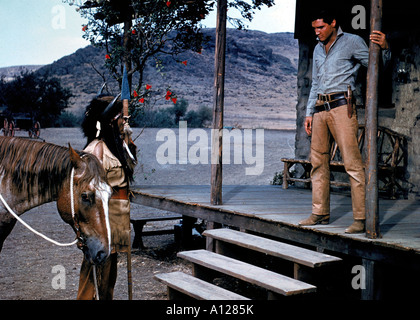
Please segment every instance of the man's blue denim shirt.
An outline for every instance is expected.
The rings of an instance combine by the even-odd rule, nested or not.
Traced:
[[[328,53],[325,52],[325,47],[320,41],[316,46],[313,54],[312,85],[307,105],[306,116],[312,116],[317,99],[317,94],[327,94],[337,92],[342,92],[347,91],[347,86],[350,85],[353,91],[355,88],[355,80],[361,65],[368,67],[369,49],[365,42],[360,36],[343,32],[339,27],[336,39],[330,48]],[[390,58],[390,50],[382,50],[383,60],[385,64]]]

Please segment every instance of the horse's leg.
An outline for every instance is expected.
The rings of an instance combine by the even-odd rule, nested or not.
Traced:
[[[17,220],[13,218],[10,214],[6,213],[1,213],[0,211],[0,252],[1,252],[3,245],[3,244],[5,240],[12,230],[15,225]]]

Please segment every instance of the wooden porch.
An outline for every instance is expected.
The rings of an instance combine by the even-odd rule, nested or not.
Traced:
[[[355,265],[362,265],[366,273],[366,287],[361,293],[361,298],[367,299],[388,298],[401,297],[401,292],[408,292],[410,286],[420,283],[419,275],[420,265],[420,203],[415,200],[379,200],[381,239],[368,239],[365,234],[350,235],[343,232],[353,221],[350,194],[331,193],[331,217],[329,225],[306,227],[298,226],[298,222],[311,213],[311,190],[292,188],[285,190],[280,186],[227,185],[223,187],[224,205],[211,205],[210,200],[210,186],[180,186],[133,186],[132,202],[181,214],[186,217],[204,219],[209,227],[219,224],[238,228],[243,231],[250,232],[340,256]],[[385,295],[382,288],[388,283],[393,283]]]

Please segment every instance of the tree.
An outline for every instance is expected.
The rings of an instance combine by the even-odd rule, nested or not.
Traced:
[[[42,127],[46,127],[54,125],[56,120],[68,106],[69,99],[72,97],[70,90],[62,87],[58,78],[51,78],[46,75],[39,76],[35,73],[31,72],[23,72],[11,82],[1,81],[0,86],[1,98],[2,102],[7,106],[7,111],[12,114],[19,113],[26,113],[31,117],[40,121]]]
[[[46,75],[39,78],[38,89],[39,96],[37,105],[35,110],[33,110],[34,117],[42,122],[41,125],[48,126],[56,125],[55,124],[56,119],[68,108],[69,104],[69,100],[72,96],[70,90],[62,87],[59,79],[54,77],[49,79]]]
[[[187,121],[189,127],[204,127],[206,124],[211,123],[212,117],[212,111],[209,107],[201,106],[200,106],[197,111],[193,110],[187,111],[189,112],[185,115],[184,120]]]
[[[180,101],[176,102],[174,107],[171,108],[172,113],[174,114],[174,118],[175,124],[178,124],[181,118],[184,117],[188,107],[188,103],[186,100],[182,99]]]
[[[216,0],[154,0],[150,1],[142,0],[97,0],[95,1],[84,1],[77,9],[83,17],[87,18],[88,22],[83,28],[85,32],[84,38],[89,40],[95,46],[105,48],[107,54],[104,58],[106,66],[116,80],[121,84],[123,65],[127,67],[130,89],[132,85],[132,76],[137,72],[139,81],[135,87],[136,102],[142,103],[150,95],[150,91],[143,82],[143,75],[147,62],[151,59],[155,59],[157,68],[162,67],[159,55],[166,54],[175,57],[180,53],[187,50],[191,50],[200,53],[204,38],[200,30],[201,26],[200,21],[204,19],[215,7]],[[264,5],[269,7],[274,4],[274,0],[230,0],[229,9],[237,9],[243,18],[250,21],[256,9],[260,9]],[[230,21],[239,28],[244,28],[243,20],[231,18]],[[70,4],[74,4],[74,0],[62,0]]]

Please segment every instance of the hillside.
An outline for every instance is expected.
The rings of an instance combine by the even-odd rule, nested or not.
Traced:
[[[242,31],[228,28],[227,37],[226,71],[225,86],[225,125],[252,128],[295,128],[296,81],[298,54],[298,45],[292,33],[276,33],[272,34],[256,31]],[[177,94],[178,98],[187,100],[191,110],[202,106],[213,107],[214,59],[214,29],[205,29],[204,33],[212,38],[203,49],[201,54],[189,52],[177,57],[182,61],[187,61],[187,65],[175,62],[171,57],[163,57],[163,73],[158,73],[154,66],[154,61],[150,61],[145,77],[145,82],[151,85],[154,90],[160,90],[163,98],[168,87]],[[48,73],[61,79],[63,86],[70,88],[75,96],[71,102],[73,112],[80,112],[101,86],[103,81],[101,77],[95,69],[104,74],[114,93],[118,92],[117,84],[106,71],[103,66],[105,53],[101,50],[90,45],[49,65],[40,68],[37,72]],[[158,107],[172,106],[172,102],[161,99]]]
[[[33,72],[37,70],[42,67],[44,66],[40,65],[25,65],[23,66],[12,66],[8,67],[0,68],[0,77],[5,79],[3,80],[8,81],[12,81],[16,75],[20,75],[22,73],[29,72]]]

